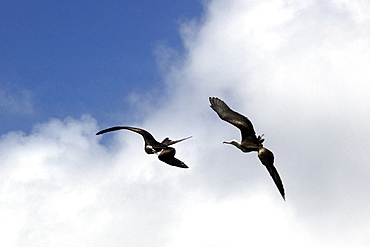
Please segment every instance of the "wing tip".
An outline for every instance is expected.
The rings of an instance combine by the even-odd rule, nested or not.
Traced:
[[[209,101],[211,104],[212,105],[216,103],[216,101],[222,101],[217,97],[209,97]]]
[[[103,129],[102,131],[97,132],[96,135],[100,135],[104,133],[105,133]]]
[[[110,127],[106,129],[100,131],[96,133],[96,135],[100,135],[105,133],[118,130],[123,129],[131,128],[132,127],[122,126],[113,126],[115,127]]]
[[[186,169],[189,168],[186,164],[181,161],[180,161],[175,158],[177,160],[173,160],[169,162],[165,162],[164,160],[164,162],[171,166],[176,166],[174,167],[182,168]]]
[[[280,192],[282,197],[285,203],[286,200],[285,193],[284,191],[283,191],[284,192]]]
[[[179,160],[175,158],[167,164],[181,168],[189,168],[185,163],[180,160]]]

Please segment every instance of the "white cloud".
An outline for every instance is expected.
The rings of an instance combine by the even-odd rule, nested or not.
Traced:
[[[357,11],[368,4],[357,0],[353,3],[302,1],[210,1],[201,22],[184,24],[182,32],[187,51],[183,60],[167,63],[172,69],[166,77],[167,97],[162,97],[159,109],[150,111],[140,127],[150,130],[159,140],[169,135],[173,139],[193,135],[193,139],[177,144],[177,157],[191,167],[185,170],[170,167],[159,161],[155,155],[146,155],[143,150],[142,138],[135,133],[124,131],[104,135],[104,142],[93,134],[99,129],[93,118],[85,116],[80,119],[52,120],[34,127],[31,134],[12,132],[2,136],[0,140],[0,156],[2,160],[0,175],[0,230],[5,233],[1,240],[2,246],[212,246],[265,246],[269,245],[300,246],[369,246],[370,239],[367,233],[370,220],[368,192],[369,157],[366,152],[369,116],[369,73],[367,67],[370,61],[368,44],[370,40],[366,12]],[[276,165],[285,185],[287,202],[283,201],[264,167],[260,163],[255,153],[245,154],[230,146],[223,145],[221,141],[239,138],[238,130],[221,120],[209,107],[208,96],[217,96],[223,99],[234,109],[250,117],[258,134],[266,133],[265,145],[276,155]]]
[[[6,90],[2,89],[0,89],[0,111],[3,115],[7,114],[18,115],[29,114],[33,113],[34,109],[33,108],[33,99],[32,95],[29,91],[25,90],[22,91],[18,93],[12,93]]]
[[[365,198],[369,186],[362,174],[366,174],[370,171],[366,165],[369,159],[364,150],[369,132],[366,125],[369,121],[369,97],[370,87],[368,83],[369,71],[365,68],[370,62],[368,43],[370,36],[367,26],[369,22],[362,18],[359,22],[352,10],[329,1],[321,3],[312,2],[293,4],[282,1],[258,2],[234,1],[226,6],[222,0],[210,3],[209,9],[200,26],[192,24],[190,28],[184,28],[184,36],[192,40],[186,43],[189,50],[187,61],[180,73],[176,69],[170,78],[176,86],[181,88],[176,96],[179,100],[168,108],[176,108],[180,119],[197,132],[197,144],[209,147],[209,151],[197,157],[205,167],[202,172],[218,176],[212,187],[228,193],[245,190],[245,184],[254,189],[253,185],[268,182],[262,167],[251,168],[245,164],[259,164],[254,155],[240,154],[228,147],[216,147],[214,143],[227,139],[238,138],[239,134],[232,126],[222,123],[206,105],[208,96],[218,96],[226,100],[232,108],[249,116],[255,125],[257,132],[266,134],[266,146],[275,151],[277,167],[281,174],[287,190],[287,203],[290,210],[297,210],[298,217],[289,223],[298,223],[307,227],[306,234],[312,234],[308,246],[322,242],[327,246],[365,245],[370,241],[366,237],[364,223],[370,219],[366,209],[369,203]],[[232,177],[238,181],[221,182],[233,169],[238,169]],[[188,114],[188,106],[197,114],[199,125]],[[196,35],[187,33],[199,27]],[[196,145],[194,152],[204,149]],[[252,173],[239,175],[244,172]]]

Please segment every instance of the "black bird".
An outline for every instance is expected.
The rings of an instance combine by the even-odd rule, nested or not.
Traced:
[[[261,162],[267,169],[270,175],[274,181],[278,189],[284,200],[285,200],[285,194],[283,185],[280,177],[276,169],[273,164],[274,162],[274,156],[272,152],[266,148],[264,148],[262,144],[264,140],[261,135],[257,137],[252,124],[250,120],[246,117],[234,111],[228,107],[226,103],[219,99],[215,97],[210,97],[209,99],[211,106],[210,106],[218,115],[221,119],[231,124],[240,129],[241,133],[241,143],[235,140],[229,141],[225,141],[222,143],[230,144],[234,145],[242,151],[245,152],[258,151],[258,156]]]
[[[174,148],[170,147],[169,146],[187,139],[191,138],[191,136],[189,137],[178,140],[171,140],[167,137],[161,142],[156,141],[154,137],[147,131],[143,129],[133,127],[121,126],[112,127],[98,132],[96,135],[99,135],[105,133],[122,129],[126,129],[135,132],[139,134],[143,137],[145,144],[144,149],[147,154],[152,154],[160,152],[158,156],[159,160],[160,160],[172,166],[176,166],[182,168],[189,168],[183,162],[174,157],[176,152]]]

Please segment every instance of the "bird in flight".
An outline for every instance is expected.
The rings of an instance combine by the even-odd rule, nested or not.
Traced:
[[[174,148],[170,147],[169,146],[187,139],[191,138],[191,136],[189,137],[177,140],[171,140],[167,137],[161,142],[156,141],[154,137],[147,131],[143,129],[133,127],[123,126],[116,126],[99,131],[96,135],[98,135],[109,132],[124,129],[129,130],[135,132],[139,134],[143,137],[145,144],[144,149],[147,154],[157,154],[159,153],[158,157],[161,161],[166,163],[172,166],[183,168],[188,168],[188,166],[181,161],[174,157],[176,152]]]
[[[221,119],[231,124],[240,129],[241,133],[241,142],[234,140],[229,141],[225,141],[222,143],[231,144],[235,146],[244,152],[258,151],[258,157],[263,165],[266,167],[269,173],[276,185],[278,189],[284,200],[285,200],[285,193],[282,181],[278,173],[277,169],[273,166],[274,160],[274,156],[272,152],[266,148],[263,147],[262,143],[265,142],[261,135],[257,137],[252,124],[250,120],[246,117],[236,112],[229,108],[225,102],[215,97],[210,97],[209,100],[211,105],[210,106],[218,115]]]

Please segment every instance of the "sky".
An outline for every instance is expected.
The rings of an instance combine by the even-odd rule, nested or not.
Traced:
[[[148,246],[152,247],[193,246],[197,247],[288,246],[370,246],[370,211],[369,156],[367,152],[370,115],[370,45],[370,5],[369,1],[327,0],[322,1],[306,0],[297,1],[279,0],[247,1],[243,0],[161,1],[123,1],[95,2],[3,1],[1,10],[0,65],[0,214],[1,246]],[[257,134],[265,134],[264,145],[275,154],[275,165],[285,186],[286,202],[282,199],[267,171],[260,163],[256,153],[244,153],[222,141],[241,138],[237,128],[219,119],[209,106],[209,96],[220,97],[233,109],[247,116],[253,123]],[[172,167],[145,153],[141,136],[126,130],[96,136],[95,132],[116,125],[141,127],[149,131],[158,139],[193,137],[175,145],[176,157],[188,164],[189,170]]]

